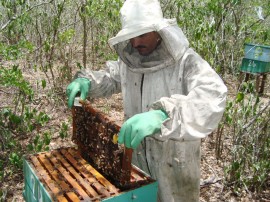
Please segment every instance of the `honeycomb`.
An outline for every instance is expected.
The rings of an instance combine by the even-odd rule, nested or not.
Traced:
[[[128,187],[130,183],[131,169],[132,149],[125,148],[123,145],[119,145],[116,140],[118,134],[120,129],[119,125],[109,117],[100,111],[93,108],[87,100],[81,107],[75,106],[73,108],[73,135],[72,140],[77,144],[83,158],[87,160],[94,167],[108,179],[112,181],[116,185],[120,187]]]

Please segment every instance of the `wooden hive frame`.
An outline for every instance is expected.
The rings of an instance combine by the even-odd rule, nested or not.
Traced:
[[[88,101],[82,102],[82,107],[73,107],[73,135],[72,140],[78,145],[78,149],[80,150],[83,157],[88,161],[99,171],[108,179],[121,188],[130,186],[131,172],[132,149],[128,149],[122,145],[117,144],[117,139],[115,142],[115,139],[119,132],[120,126],[114,121],[106,115],[100,111],[92,107]]]

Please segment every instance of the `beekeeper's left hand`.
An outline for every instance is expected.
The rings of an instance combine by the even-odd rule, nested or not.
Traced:
[[[89,79],[85,78],[77,78],[69,84],[66,90],[66,93],[68,97],[68,107],[70,108],[72,107],[74,103],[75,97],[78,94],[80,94],[80,98],[81,100],[85,100],[88,94],[90,89],[91,89],[91,81]]]

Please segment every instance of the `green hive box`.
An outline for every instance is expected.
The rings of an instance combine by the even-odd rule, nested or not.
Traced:
[[[24,156],[23,162],[24,176],[24,188],[23,195],[26,202],[50,202],[54,201],[65,202],[86,201],[101,202],[157,202],[157,195],[158,183],[136,167],[134,165],[131,173],[130,186],[124,189],[120,189],[107,179],[82,158],[77,149],[73,148],[60,148],[60,149]]]
[[[244,43],[245,54],[245,58],[261,61],[266,62],[270,62],[270,46],[254,44],[246,43],[245,45]]]
[[[252,73],[256,74],[260,73],[266,73],[270,72],[270,62],[266,62],[252,59],[247,58],[243,58],[242,60],[241,71],[244,72]]]

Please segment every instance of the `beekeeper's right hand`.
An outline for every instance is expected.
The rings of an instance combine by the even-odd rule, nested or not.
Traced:
[[[78,94],[80,94],[80,98],[81,100],[85,100],[88,94],[91,87],[91,81],[89,79],[85,78],[78,78],[74,80],[67,86],[66,93],[68,97],[68,107],[71,108],[73,106],[75,97]]]
[[[130,118],[122,125],[118,138],[118,143],[123,144],[128,148],[136,149],[137,147],[144,138],[148,136],[152,135],[160,131],[162,123],[168,118],[168,116],[166,112],[161,110],[152,110],[150,111],[138,114],[135,115]]]

